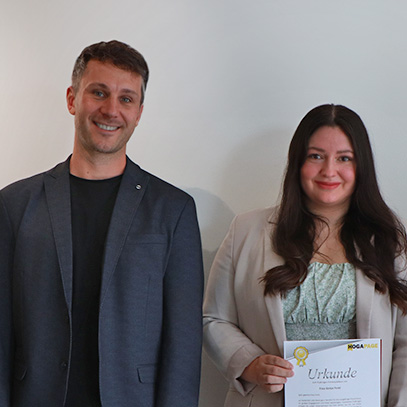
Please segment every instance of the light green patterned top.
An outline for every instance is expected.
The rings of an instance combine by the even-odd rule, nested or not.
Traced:
[[[348,339],[356,337],[356,278],[355,269],[350,263],[334,264],[333,265],[316,262],[309,265],[307,277],[299,287],[289,291],[283,301],[283,309],[287,339],[292,340]]]

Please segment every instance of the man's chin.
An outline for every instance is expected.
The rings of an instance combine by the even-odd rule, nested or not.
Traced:
[[[124,150],[125,149],[121,146],[122,147],[101,146],[95,146],[94,151],[96,153],[110,155],[112,155]]]

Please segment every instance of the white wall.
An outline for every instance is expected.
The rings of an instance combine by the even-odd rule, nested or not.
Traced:
[[[0,186],[49,168],[66,157],[72,149],[73,121],[65,106],[65,94],[74,60],[83,48],[91,43],[115,38],[129,43],[145,55],[151,70],[143,118],[128,148],[129,155],[143,167],[191,193],[196,199],[203,238],[206,272],[233,216],[249,209],[273,204],[278,197],[289,141],[298,123],[308,110],[317,105],[330,102],[344,104],[358,112],[367,125],[374,147],[380,183],[387,202],[405,218],[407,214],[407,193],[404,179],[407,172],[405,113],[407,105],[407,26],[405,20],[407,4],[401,1],[357,0],[250,0],[117,0],[113,2],[96,0],[44,0],[40,2],[2,0],[0,6],[0,115],[1,121]],[[200,407],[222,407],[226,383],[204,355]]]

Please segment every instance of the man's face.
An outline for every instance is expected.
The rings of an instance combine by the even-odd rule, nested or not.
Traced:
[[[144,107],[140,103],[141,97],[142,77],[135,73],[121,69],[109,63],[105,63],[95,60],[90,60],[80,81],[78,89],[74,90],[72,86],[67,90],[67,104],[69,112],[75,116],[75,146],[74,150],[91,155],[104,154],[125,153],[126,145],[139,121]]]

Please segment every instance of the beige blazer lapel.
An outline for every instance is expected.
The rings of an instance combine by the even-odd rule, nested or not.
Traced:
[[[375,290],[375,283],[367,277],[361,270],[357,269],[356,272],[356,310],[357,330],[357,334],[358,338],[367,338],[371,337],[371,326],[373,303],[374,296]]]
[[[280,352],[280,356],[283,356],[284,352],[284,342],[286,338],[285,326],[283,313],[281,295],[274,295],[272,296],[268,295],[264,297],[270,321],[271,326],[275,336],[276,342]],[[271,232],[272,225],[271,222],[272,215],[268,221],[267,227],[265,228],[264,245],[264,271],[263,275],[269,270],[274,267],[284,263],[283,259],[272,251]]]

